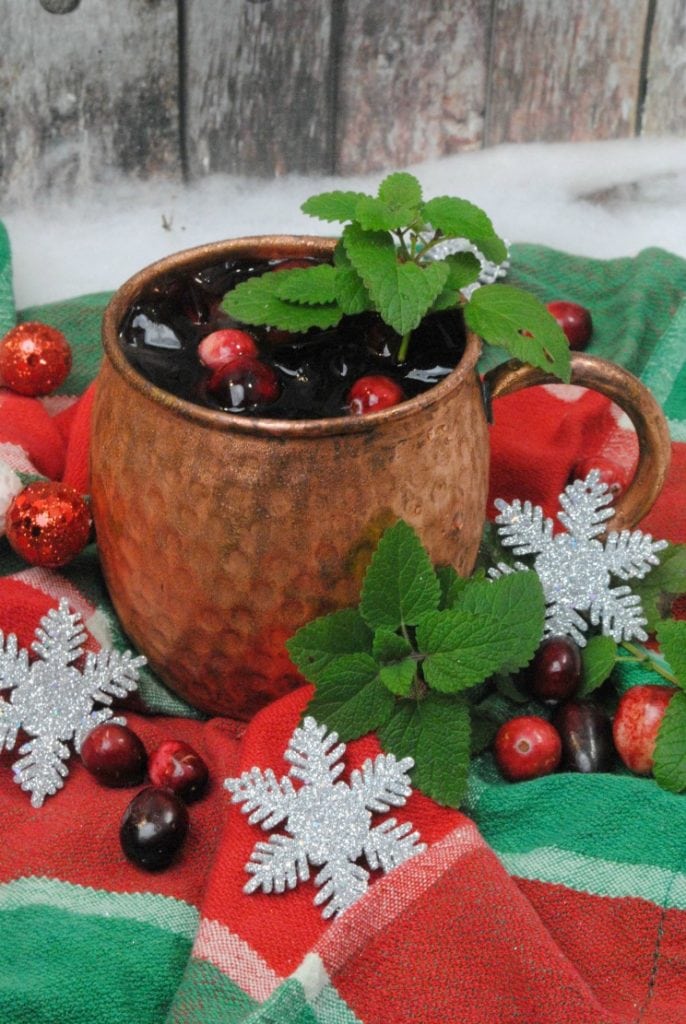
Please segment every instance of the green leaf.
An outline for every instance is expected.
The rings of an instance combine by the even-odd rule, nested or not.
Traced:
[[[583,671],[583,680],[578,696],[585,697],[599,687],[610,675],[616,663],[617,653],[616,643],[611,637],[600,635],[590,638],[585,647],[581,648],[581,655]]]
[[[377,630],[374,635],[373,650],[373,657],[380,663],[379,677],[384,686],[394,694],[401,696],[408,696],[412,689],[416,674],[417,664],[416,659],[411,657],[414,653],[411,643],[406,638],[391,630],[382,628]]]
[[[364,230],[375,231],[390,231],[407,225],[413,221],[416,211],[408,207],[394,207],[384,202],[380,199],[369,196],[364,196],[359,201],[355,210],[355,220]]]
[[[663,789],[678,793],[686,789],[686,694],[676,690],[667,707],[657,737],[653,758],[653,773],[656,780]]]
[[[380,183],[378,191],[379,199],[389,206],[396,208],[408,208],[417,211],[422,201],[422,190],[419,180],[408,172],[397,172],[389,175]]]
[[[486,616],[481,616],[459,609],[426,613],[417,624],[416,640],[419,651],[425,655],[422,665],[422,672],[429,686],[443,693],[456,693],[483,681],[499,668],[504,652],[493,644],[496,632],[492,621]]]
[[[502,347],[514,357],[550,372],[566,383],[571,379],[571,366],[569,346],[563,331],[545,307],[532,295],[508,285],[495,284],[481,287],[474,292],[464,309],[465,323],[470,328],[491,344]]]
[[[346,315],[354,315],[373,309],[373,304],[362,279],[352,265],[341,243],[336,248],[334,255],[334,263],[337,269],[335,281],[335,299]]]
[[[480,616],[487,616],[491,624],[492,632],[491,646],[492,657],[501,659],[493,669],[501,672],[512,672],[522,668],[530,662],[538,647],[543,633],[545,618],[545,600],[540,579],[534,571],[512,573],[494,580],[472,578],[462,592],[459,601],[459,608]]]
[[[661,652],[675,675],[681,689],[686,691],[686,620],[664,620],[658,623],[656,632]]]
[[[354,220],[357,203],[365,197],[365,193],[340,190],[318,194],[307,199],[300,208],[303,212],[328,222],[345,222]]]
[[[225,295],[221,308],[240,323],[255,325],[269,325],[289,332],[303,332],[313,327],[324,329],[334,327],[343,316],[343,310],[336,305],[304,306],[287,302],[279,298],[276,292],[281,274],[268,272],[258,277],[252,278],[241,283]],[[283,271],[283,274],[296,272]]]
[[[421,702],[403,702],[397,705],[392,715],[379,731],[379,736],[384,749],[393,753],[399,758],[409,756],[416,762],[411,776],[413,785],[438,803],[457,808],[465,795],[470,758],[470,724],[469,705],[462,699],[453,697],[449,698],[437,693],[429,693]]]
[[[417,327],[442,289],[448,276],[447,265],[436,262],[421,268],[415,263],[401,263],[397,261],[396,251],[390,236],[383,232],[362,230],[356,223],[344,229],[343,241],[347,255],[355,269],[361,277],[375,307],[385,322],[401,335],[405,335]]]
[[[469,252],[465,252],[447,256],[444,261],[448,267],[448,276],[445,285],[432,306],[432,312],[453,308],[462,303],[461,289],[475,282],[479,276],[481,265],[476,256]]]
[[[373,556],[363,582],[360,605],[360,613],[367,624],[373,629],[385,627],[393,631],[404,625],[414,625],[423,614],[438,607],[440,591],[439,582],[428,555],[413,528],[401,520],[384,532]]]
[[[356,609],[343,609],[315,619],[299,629],[286,643],[286,647],[293,662],[308,680],[317,683],[326,666],[341,655],[360,653],[372,655],[373,634]]]
[[[480,714],[476,710],[472,710],[471,721],[471,733],[470,752],[472,757],[477,755],[482,752],[490,746],[497,732],[499,727],[498,723],[491,718]]]
[[[309,305],[321,305],[335,303],[336,299],[336,280],[338,272],[334,267],[328,264],[322,264],[307,268],[300,268],[278,272],[274,290],[278,298],[290,302]]]
[[[362,654],[341,655],[320,671],[314,698],[308,703],[307,712],[321,722],[325,722],[329,729],[335,729],[343,740],[356,738],[380,727],[385,723],[392,712],[395,700],[393,695],[379,680],[379,665],[370,655]]]
[[[441,594],[439,606],[439,610],[441,610],[454,607],[465,588],[469,583],[469,579],[460,577],[452,565],[441,566],[436,568],[436,572],[438,577],[441,590]],[[484,575],[480,572],[480,578]]]
[[[686,544],[671,544],[657,554],[659,562],[642,580],[632,581],[632,589],[640,598],[642,607],[647,620],[647,632],[654,632],[659,621],[668,616],[674,597],[686,592]]]
[[[495,232],[491,220],[483,210],[465,199],[442,196],[430,200],[423,205],[422,212],[425,219],[437,230],[449,237],[468,238],[485,257],[495,263],[502,263],[507,258],[507,249],[504,243]]]

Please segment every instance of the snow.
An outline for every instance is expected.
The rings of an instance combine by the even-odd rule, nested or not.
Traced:
[[[269,181],[214,175],[188,186],[162,181],[140,183],[120,179],[71,200],[52,198],[32,207],[0,210],[13,246],[15,296],[19,308],[96,291],[112,290],[140,268],[169,253],[214,240],[251,234],[300,233],[326,234],[325,225],[300,213],[299,204],[311,193],[337,187],[374,190],[383,172],[352,178],[283,176]],[[686,139],[668,137],[577,143],[505,145],[437,160],[410,168],[421,179],[426,197],[442,194],[461,195],[486,209],[500,234],[511,242],[535,242],[580,255],[600,257],[630,256],[649,246],[660,246],[686,258]]]

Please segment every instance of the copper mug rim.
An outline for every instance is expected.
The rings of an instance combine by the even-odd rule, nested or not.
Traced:
[[[285,258],[289,256],[326,255],[332,253],[337,240],[323,236],[281,235],[257,235],[219,241],[183,250],[157,260],[140,270],[121,285],[106,307],[102,323],[103,348],[114,369],[137,391],[168,410],[199,425],[216,430],[250,435],[314,437],[355,434],[375,431],[384,423],[408,418],[433,405],[461,386],[467,375],[475,370],[482,348],[481,339],[469,329],[465,330],[465,349],[457,365],[444,379],[427,390],[392,407],[364,416],[342,416],[314,419],[287,419],[245,416],[205,407],[167,392],[147,379],[128,361],[118,340],[120,323],[126,311],[149,283],[164,276],[205,267],[226,257],[227,252],[240,256],[264,255],[266,249],[272,258]]]

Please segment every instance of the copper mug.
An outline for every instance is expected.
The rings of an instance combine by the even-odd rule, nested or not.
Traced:
[[[488,430],[482,388],[476,367],[482,343],[469,333],[464,354],[455,370],[435,387],[397,406],[372,415],[301,421],[249,418],[201,407],[165,392],[142,377],[127,360],[117,338],[121,321],[134,300],[155,281],[235,258],[330,257],[334,241],[312,237],[269,237],[239,239],[192,249],[161,260],[132,277],[116,292],[103,317],[104,360],[98,380],[92,431],[92,506],[101,561],[111,599],[125,631],[169,688],[203,711],[247,719],[261,706],[303,682],[286,654],[285,640],[311,618],[357,603],[361,579],[380,535],[389,524],[402,517],[416,529],[435,564],[452,564],[464,576],[473,569],[484,524],[489,464]],[[666,422],[655,400],[638,380],[622,368],[593,356],[574,354],[572,382],[603,392],[626,411],[637,429],[641,452],[633,481],[618,501],[610,528],[632,527],[647,512],[662,487],[670,457]],[[541,371],[512,361],[487,373],[485,382],[493,398],[554,379]]]

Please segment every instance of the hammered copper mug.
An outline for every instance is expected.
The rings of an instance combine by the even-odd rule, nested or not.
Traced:
[[[247,719],[264,704],[302,683],[285,650],[285,640],[310,618],[357,603],[362,576],[382,531],[401,517],[417,530],[433,561],[469,575],[476,559],[485,516],[489,453],[483,389],[476,369],[481,341],[470,333],[461,363],[441,383],[409,401],[372,415],[301,421],[247,418],[205,408],[172,396],[143,378],[127,361],[118,339],[120,323],[135,298],[155,281],[235,258],[330,257],[333,241],[309,237],[242,238],[186,251],[162,260],[135,275],[119,289],[106,310],[103,327],[105,357],[97,386],[92,439],[92,505],[102,566],[113,604],[126,633],[169,687],[203,711]],[[617,503],[611,529],[635,525],[652,504],[663,483],[670,457],[664,416],[648,391],[629,372],[596,357],[573,355],[573,382],[600,390],[626,410],[637,429],[641,450],[634,480]],[[485,376],[492,398],[553,379],[539,370],[510,361]]]

